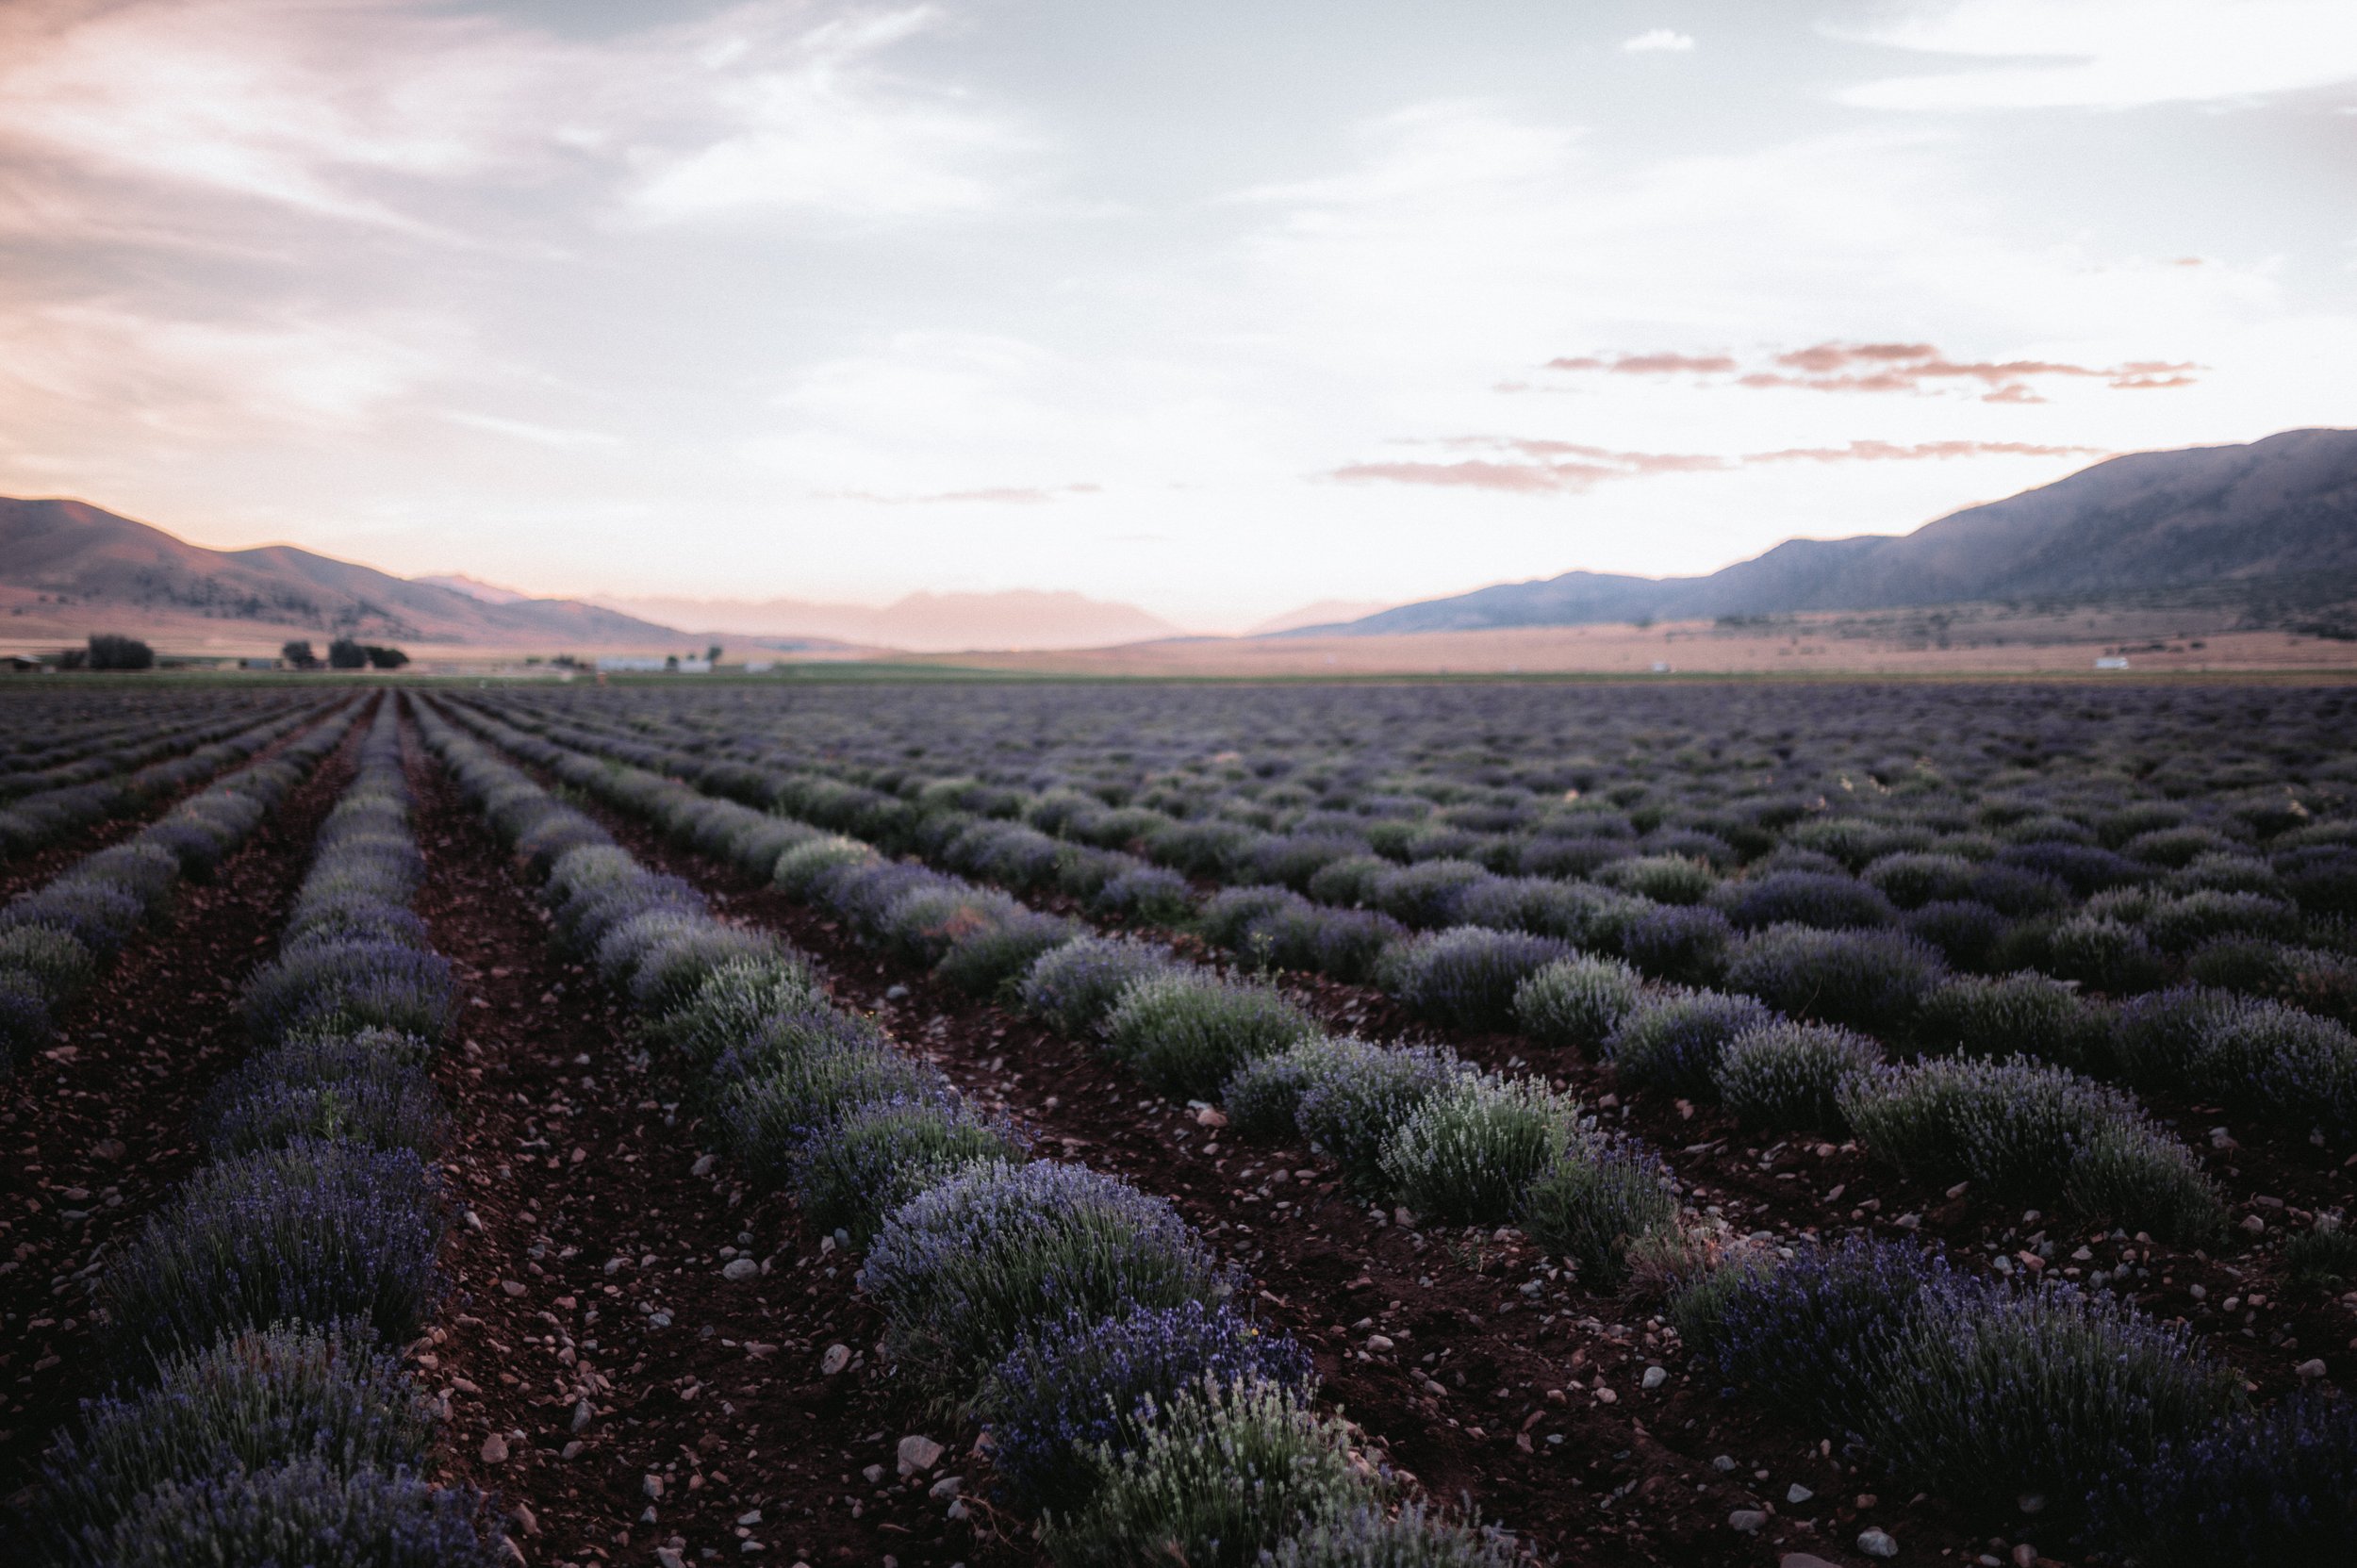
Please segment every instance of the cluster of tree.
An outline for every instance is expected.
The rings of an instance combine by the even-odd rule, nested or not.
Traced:
[[[95,634],[89,636],[87,649],[62,649],[52,660],[58,668],[65,670],[135,670],[154,668],[156,661],[153,648],[142,640],[115,634]]]
[[[331,642],[324,662],[321,659],[308,640],[290,640],[282,646],[281,658],[295,668],[306,670],[326,667],[338,669],[356,669],[367,668],[388,670],[401,668],[410,662],[407,654],[397,647],[360,643],[349,638],[338,638]]]

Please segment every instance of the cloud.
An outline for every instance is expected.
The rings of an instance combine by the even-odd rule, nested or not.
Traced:
[[[1513,437],[1448,437],[1433,444],[1455,448],[1486,447],[1522,459],[1473,458],[1443,462],[1411,460],[1350,464],[1333,470],[1325,477],[1344,482],[1375,482],[1449,488],[1469,488],[1528,495],[1583,493],[1600,482],[1677,473],[1719,471],[1791,462],[1838,463],[1941,460],[1986,456],[2104,456],[2108,450],[2090,446],[1961,439],[1902,443],[1872,439],[1854,440],[1838,447],[1788,448],[1733,455],[1623,452],[1576,443]]]
[[[569,203],[580,218],[613,213],[641,226],[763,211],[821,212],[864,219],[964,214],[993,205],[1027,140],[997,114],[947,91],[923,89],[889,70],[892,52],[948,25],[931,5],[883,9],[759,0],[701,19],[588,39],[563,38],[514,21],[387,0],[22,0],[0,10],[0,157],[13,176],[0,192],[0,226],[52,236],[60,217],[91,233],[250,237],[254,209],[477,246],[519,207]]]
[[[466,336],[434,320],[392,314],[338,322],[293,314],[254,321],[176,320],[114,305],[62,304],[0,313],[0,405],[18,409],[18,422],[74,417],[133,424],[152,435],[202,441],[245,437],[272,425],[308,433],[363,428],[390,406],[438,383],[478,358]]]
[[[846,16],[800,33],[765,24],[751,38],[734,39],[686,90],[720,108],[733,126],[707,144],[656,157],[655,171],[630,195],[631,209],[642,219],[660,222],[776,208],[812,207],[867,216],[967,213],[992,206],[999,194],[998,163],[1029,145],[1011,126],[951,95],[921,90],[885,70],[880,57],[910,39],[940,29],[947,19],[938,7],[921,6],[876,14]]]
[[[1725,355],[1690,355],[1665,352],[1639,355],[1622,355],[1608,361],[1596,356],[1566,357],[1548,361],[1545,369],[1569,371],[1596,370],[1627,374],[1654,374],[1688,371],[1707,373],[1731,371],[1737,368],[1737,360]]]
[[[1103,493],[1100,484],[1077,483],[1055,487],[997,487],[917,494],[892,494],[855,490],[819,492],[820,499],[843,499],[887,505],[921,505],[971,503],[1030,505],[1045,504],[1069,496]]]
[[[556,427],[495,416],[451,410],[444,416],[452,422],[465,427],[560,450],[619,445],[618,437],[601,432]]]
[[[1696,40],[1691,36],[1665,27],[1656,27],[1624,41],[1620,46],[1623,53],[1689,52],[1696,48]]]
[[[2056,107],[2122,108],[2151,104],[2253,100],[2357,80],[2357,8],[2344,0],[1915,0],[1866,29],[1827,29],[1854,41],[1920,52],[2021,63],[1880,79],[1846,90],[1840,100],[1861,107],[1926,111]]]
[[[1739,461],[1747,465],[1809,460],[1818,463],[1941,460],[1989,455],[2052,456],[2110,456],[2108,449],[2080,445],[1953,439],[1905,444],[1875,440],[1854,440],[1840,447],[1792,448],[1747,454]]]
[[[1843,392],[1924,392],[1940,382],[1976,382],[1990,388],[1982,401],[1996,403],[2036,403],[2047,401],[2031,390],[2030,380],[2041,377],[2092,378],[2120,389],[2149,389],[2196,385],[2196,378],[2187,373],[2206,368],[2189,361],[2136,361],[2102,368],[2048,359],[1963,360],[1948,357],[1933,344],[1918,342],[1826,342],[1774,355],[1772,369],[1752,370],[1735,377],[1734,385],[1755,388],[1794,388]],[[1606,357],[1594,355],[1560,357],[1546,362],[1546,370],[1653,375],[1684,372],[1715,373],[1739,370],[1738,360],[1728,355],[1660,352]]]

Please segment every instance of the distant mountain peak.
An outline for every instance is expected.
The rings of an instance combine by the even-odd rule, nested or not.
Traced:
[[[105,629],[134,630],[152,623],[237,622],[252,629],[419,642],[537,647],[549,649],[663,646],[685,637],[668,627],[574,601],[492,597],[436,580],[413,581],[284,544],[223,552],[192,544],[153,526],[73,499],[0,499],[0,585],[69,595],[119,623]]]
[[[409,581],[445,588],[488,604],[503,605],[525,602],[540,597],[493,584],[461,573],[422,575]]]
[[[2283,432],[2251,443],[2123,454],[2008,499],[1960,508],[1907,534],[1790,540],[1708,576],[1661,579],[1578,571],[1411,603],[1317,631],[1367,635],[1855,610],[1990,601],[2095,601],[2152,592],[2224,591],[2316,603],[2357,596],[2357,430],[2315,428]]]

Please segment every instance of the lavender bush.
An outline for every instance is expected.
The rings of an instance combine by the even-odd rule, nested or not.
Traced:
[[[1398,1127],[1429,1098],[1470,1071],[1448,1051],[1428,1048],[1391,1048],[1346,1037],[1321,1043],[1323,1048],[1303,1060],[1294,1118],[1301,1133],[1341,1164],[1345,1179],[1363,1192],[1379,1193],[1384,1189],[1383,1155]]]
[[[151,1386],[86,1402],[79,1428],[62,1435],[44,1463],[40,1501],[34,1515],[52,1553],[70,1561],[99,1550],[113,1524],[145,1494],[161,1485],[313,1458],[341,1477],[420,1465],[435,1435],[436,1407],[404,1376],[395,1356],[332,1329],[279,1328],[243,1332],[162,1362]]]
[[[2129,1095],[2028,1058],[1936,1059],[1854,1074],[1840,1083],[1837,1096],[1840,1110],[1864,1144],[1927,1185],[1968,1180],[2007,1198],[2033,1197],[2062,1192],[2123,1223],[2176,1238],[2200,1238],[2222,1225],[2222,1205],[2189,1150],[2153,1127]]]
[[[1173,973],[1181,963],[1162,946],[1129,939],[1080,935],[1039,955],[1025,973],[1019,993],[1023,1006],[1059,1033],[1069,1038],[1085,1038],[1095,1030],[1133,981]]]
[[[2262,1412],[2228,1414],[2209,1426],[2162,1442],[2151,1461],[2097,1494],[2096,1516],[2101,1537],[2153,1568],[2236,1568],[2258,1563],[2294,1568],[2328,1568],[2357,1556],[2357,1408],[2348,1399],[2299,1394]]]
[[[1775,1015],[1755,999],[1704,990],[1676,991],[1641,1001],[1624,1015],[1604,1043],[1604,1051],[1621,1076],[1638,1084],[1689,1096],[1707,1096],[1714,1088],[1713,1073],[1722,1050],[1737,1037],[1767,1025]]]
[[[1023,1158],[1030,1141],[1009,1123],[983,1115],[960,1101],[936,1095],[865,1100],[796,1139],[791,1157],[793,1185],[810,1223],[818,1232],[848,1230],[855,1244],[865,1244],[889,1212],[962,1167],[993,1161],[1006,1163]]]
[[[100,1539],[88,1543],[79,1560],[107,1568],[189,1568],[190,1563],[255,1564],[301,1563],[309,1568],[491,1568],[502,1560],[497,1526],[478,1526],[478,1498],[469,1489],[437,1489],[413,1473],[369,1470],[341,1476],[321,1460],[305,1459],[257,1471],[239,1470],[185,1482],[168,1481],[139,1497]]]
[[[2080,1070],[2098,1070],[2108,1063],[2111,1021],[2107,1011],[2080,995],[2074,986],[2031,971],[1998,977],[1958,977],[1944,982],[1920,999],[1909,1032],[1924,1050],[1986,1057],[2021,1053]]]
[[[1350,1456],[1346,1429],[1317,1413],[1297,1391],[1274,1383],[1239,1380],[1224,1385],[1209,1378],[1160,1408],[1131,1451],[1104,1462],[1101,1479],[1087,1503],[1068,1514],[1050,1515],[1042,1533],[1050,1557],[1062,1568],[1130,1568],[1162,1556],[1198,1568],[1256,1568],[1263,1549],[1321,1519],[1349,1510],[1380,1494]]]
[[[1736,926],[1754,930],[1785,923],[1824,929],[1865,928],[1894,924],[1897,915],[1889,900],[1878,890],[1849,876],[1837,873],[1786,870],[1722,885],[1719,904]]]
[[[1659,1157],[1634,1140],[1589,1134],[1572,1141],[1565,1153],[1532,1183],[1525,1198],[1520,1222],[1524,1230],[1545,1251],[1574,1260],[1583,1283],[1598,1291],[1615,1290],[1626,1278],[1628,1246],[1645,1236],[1674,1231],[1679,1209],[1673,1176]]]
[[[1573,955],[1570,946],[1555,938],[1473,927],[1456,927],[1393,947],[1378,966],[1378,977],[1385,990],[1414,1012],[1442,1023],[1467,1029],[1501,1030],[1511,1025],[1516,990],[1538,970]]]
[[[1470,1529],[1443,1519],[1412,1502],[1391,1513],[1375,1506],[1362,1506],[1313,1520],[1262,1555],[1262,1568],[1510,1568],[1525,1559],[1510,1537],[1493,1531]]]
[[[1535,971],[1517,988],[1513,1003],[1515,1019],[1523,1030],[1548,1044],[1588,1050],[1598,1048],[1640,1001],[1642,982],[1632,967],[1618,959],[1583,956],[1566,957]]]
[[[1379,1171],[1400,1201],[1414,1212],[1448,1223],[1497,1224],[1514,1218],[1531,1183],[1561,1158],[1572,1138],[1577,1107],[1538,1079],[1505,1079],[1462,1072],[1422,1100],[1396,1128],[1379,1156]]]
[[[1877,1033],[1894,1032],[1905,1025],[1922,998],[1945,978],[1945,966],[1933,949],[1896,931],[1830,931],[1779,924],[1755,934],[1737,950],[1726,966],[1725,982],[1729,989],[1748,993],[1777,1011]]]
[[[1740,1034],[1727,1044],[1712,1069],[1712,1083],[1722,1103],[1748,1126],[1772,1131],[1815,1130],[1842,1134],[1850,1127],[1838,1093],[1850,1077],[1870,1070],[1885,1059],[1877,1042],[1838,1026],[1778,1020]]]
[[[991,1436],[992,1465],[1003,1496],[1025,1513],[1069,1511],[1086,1501],[1098,1483],[1104,1461],[1117,1461],[1136,1448],[1158,1410],[1208,1378],[1221,1387],[1242,1380],[1274,1385],[1307,1395],[1316,1386],[1310,1358],[1297,1344],[1227,1305],[1187,1301],[1172,1307],[1145,1307],[1093,1322],[1076,1317],[1044,1325],[1025,1337],[995,1371],[979,1403]]]
[[[280,1322],[325,1325],[360,1320],[392,1341],[406,1340],[439,1292],[435,1258],[439,1240],[433,1177],[412,1150],[366,1148],[296,1138],[278,1147],[208,1166],[188,1180],[170,1206],[147,1222],[100,1277],[99,1296],[107,1310],[108,1336],[125,1364],[203,1348],[223,1333]]]
[[[943,1404],[962,1403],[1033,1326],[1078,1312],[1097,1317],[1141,1306],[1162,1307],[1225,1298],[1231,1287],[1211,1254],[1167,1202],[1084,1167],[1038,1162],[976,1166],[923,1192],[888,1216],[860,1273],[860,1283],[883,1311],[889,1351],[920,1388]]]
[[[1205,973],[1181,973],[1139,979],[1127,987],[1103,1026],[1107,1048],[1160,1092],[1179,1098],[1211,1094],[1245,1062],[1289,1046],[1316,1032],[1310,1017],[1272,989],[1226,982]]]

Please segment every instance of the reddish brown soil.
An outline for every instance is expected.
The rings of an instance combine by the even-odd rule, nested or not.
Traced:
[[[699,1126],[680,1081],[633,1039],[624,1011],[593,976],[552,953],[541,906],[443,770],[425,762],[412,736],[411,767],[430,878],[414,905],[462,981],[462,1026],[437,1074],[458,1131],[446,1162],[455,1224],[445,1261],[454,1290],[416,1358],[420,1375],[452,1411],[439,1467],[524,1507],[518,1544],[530,1561],[648,1563],[666,1546],[693,1565],[706,1559],[825,1564],[1031,1562],[1029,1550],[978,1539],[928,1489],[966,1463],[957,1444],[930,1475],[899,1478],[894,1456],[902,1436],[931,1429],[913,1418],[876,1362],[877,1314],[852,1289],[856,1263],[803,1230],[786,1203],[750,1197],[725,1168],[699,1177]],[[760,1276],[732,1282],[721,1275],[731,1251],[760,1263]],[[828,1376],[821,1358],[835,1344],[853,1353],[849,1368]]]
[[[124,1237],[203,1159],[190,1128],[202,1097],[244,1050],[234,1007],[246,974],[272,951],[286,908],[307,867],[318,826],[348,780],[364,719],[312,776],[295,788],[206,883],[189,885],[149,929],[134,937],[91,991],[60,1022],[56,1044],[21,1068],[0,1093],[7,1148],[0,1156],[0,1388],[7,1399],[0,1435],[0,1497],[21,1492],[52,1433],[82,1397],[98,1392],[86,1293],[109,1246]]]

